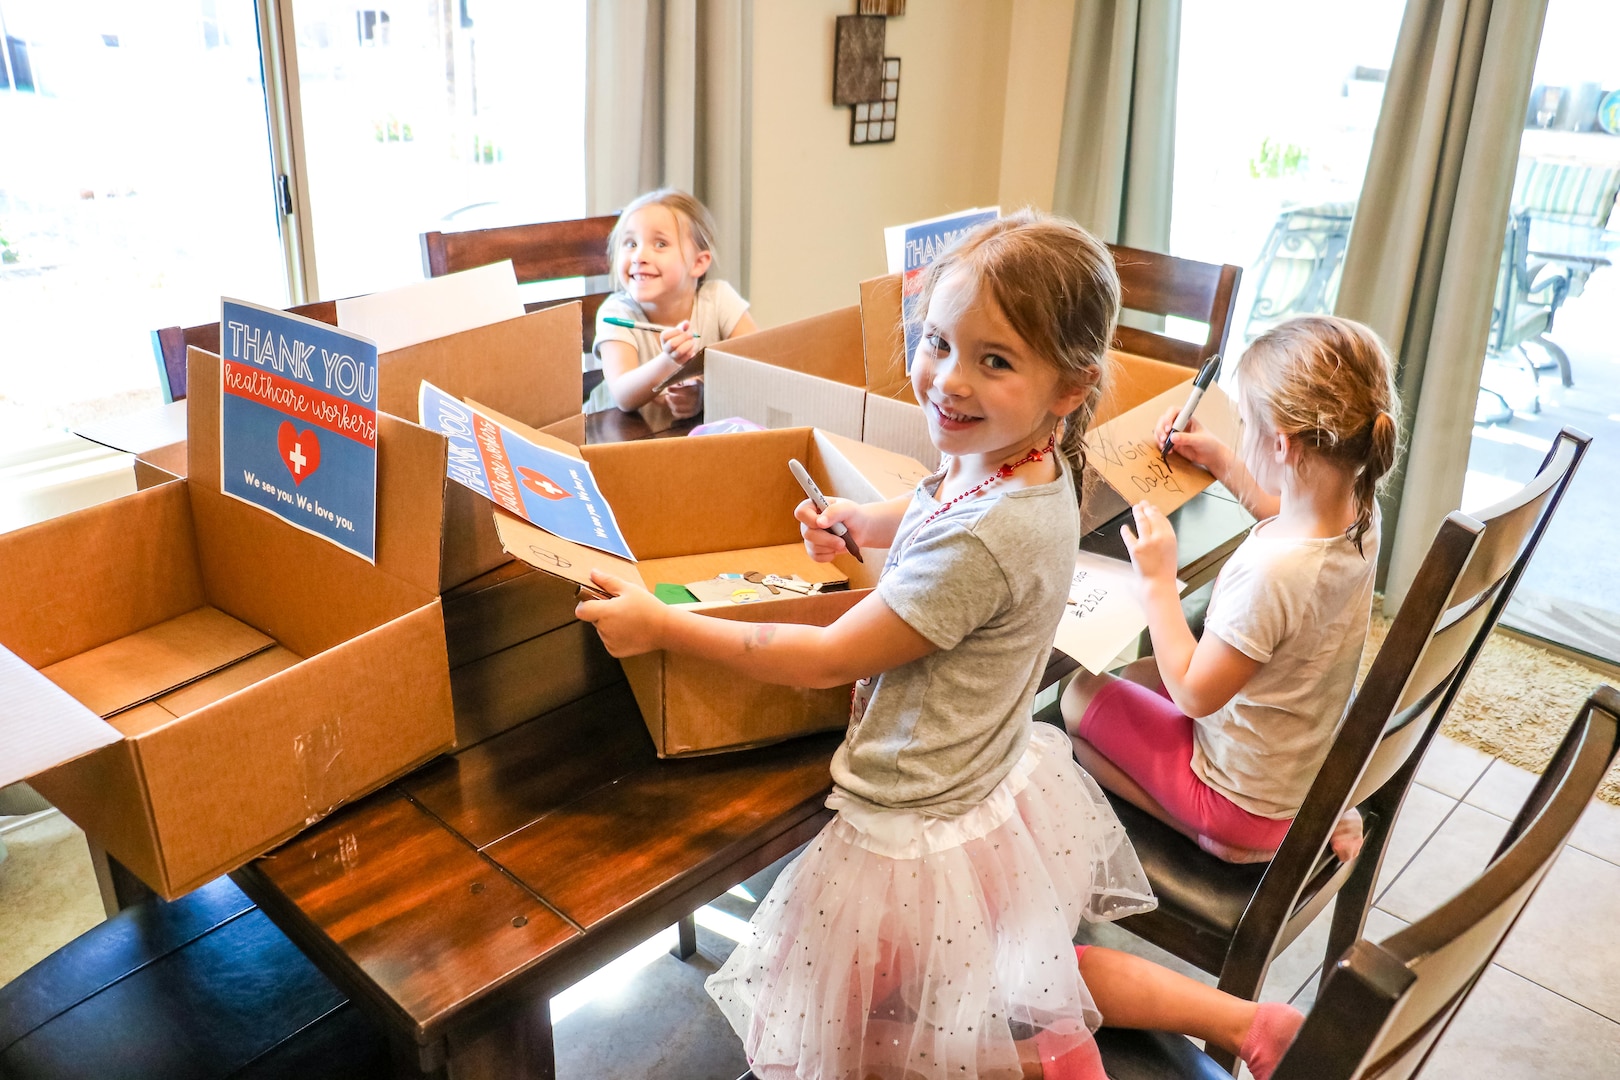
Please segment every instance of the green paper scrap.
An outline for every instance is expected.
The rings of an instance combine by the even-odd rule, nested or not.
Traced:
[[[655,597],[666,604],[674,605],[694,603],[698,602],[697,597],[683,585],[668,583],[657,583],[653,589]]]

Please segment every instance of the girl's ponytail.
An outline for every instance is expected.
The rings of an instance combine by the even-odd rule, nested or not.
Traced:
[[[1354,490],[1357,517],[1348,534],[1360,551],[1362,538],[1371,527],[1378,490],[1383,479],[1393,468],[1398,450],[1398,429],[1392,413],[1380,409],[1371,422],[1364,462],[1356,478]]]

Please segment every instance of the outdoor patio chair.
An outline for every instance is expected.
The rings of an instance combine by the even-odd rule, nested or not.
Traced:
[[[1117,796],[1109,796],[1136,849],[1159,903],[1156,910],[1121,920],[1119,925],[1218,977],[1221,990],[1255,1000],[1272,961],[1336,898],[1327,957],[1337,957],[1359,936],[1393,824],[1428,745],[1523,572],[1591,440],[1581,432],[1562,431],[1538,474],[1518,493],[1474,518],[1455,512],[1445,519],[1364,681],[1352,699],[1335,740],[1279,850],[1269,863],[1240,865],[1223,862],[1174,829]],[[1333,827],[1350,806],[1362,809],[1365,841],[1358,855],[1344,864],[1327,847]]]
[[[1378,944],[1358,939],[1332,966],[1296,1040],[1273,1073],[1274,1080],[1360,1080],[1373,1077],[1410,1077],[1419,1073],[1561,851],[1620,749],[1620,693],[1604,684],[1586,702],[1481,875],[1437,909]],[[1115,1080],[1224,1080],[1227,1072],[1184,1037],[1161,1032],[1125,1031],[1104,1027],[1097,1036],[1107,1074]]]
[[[1356,203],[1352,201],[1293,207],[1281,211],[1255,263],[1255,296],[1245,327],[1245,340],[1250,340],[1274,325],[1296,315],[1331,312],[1337,296],[1345,253]]]

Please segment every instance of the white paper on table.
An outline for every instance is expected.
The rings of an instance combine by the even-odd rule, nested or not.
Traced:
[[[1078,662],[1093,674],[1101,673],[1148,626],[1145,613],[1136,596],[1135,572],[1130,563],[1081,551],[1077,556],[1069,595],[1055,640],[1055,647]]]
[[[523,316],[525,312],[511,260],[490,265],[456,273],[391,290],[340,300],[335,304],[339,328],[374,339],[381,354],[437,338]]]

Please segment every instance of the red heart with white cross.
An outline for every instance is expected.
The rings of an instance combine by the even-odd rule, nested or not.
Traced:
[[[546,499],[554,501],[571,497],[571,493],[556,484],[547,476],[529,468],[521,466],[517,469],[524,487]]]
[[[320,445],[313,429],[305,429],[301,432],[297,431],[293,423],[289,421],[283,421],[278,430],[278,448],[282,459],[292,476],[296,486],[318,469],[320,462]]]

